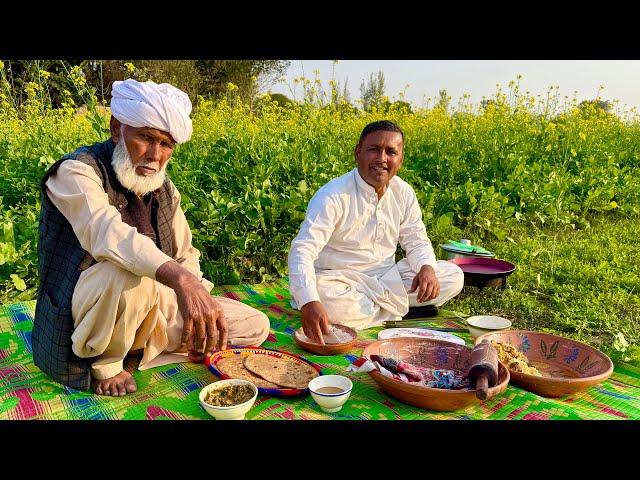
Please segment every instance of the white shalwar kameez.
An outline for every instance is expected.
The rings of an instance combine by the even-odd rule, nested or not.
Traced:
[[[397,320],[406,315],[410,306],[430,305],[440,306],[461,292],[463,285],[463,272],[456,264],[436,259],[431,242],[427,236],[415,193],[411,186],[397,176],[392,178],[387,189],[380,199],[372,186],[366,183],[356,168],[346,174],[331,181],[319,189],[310,201],[305,218],[298,234],[292,242],[288,259],[290,288],[293,297],[292,304],[297,309],[311,301],[320,301],[327,311],[331,322],[347,325],[358,330],[378,326],[387,320]],[[440,294],[435,298],[422,303],[417,303],[417,292],[407,293],[415,276],[423,265],[433,266],[440,284]],[[406,253],[406,257],[396,263],[395,258],[398,243]]]

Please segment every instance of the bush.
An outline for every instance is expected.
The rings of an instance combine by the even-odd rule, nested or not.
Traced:
[[[442,108],[411,110],[395,105],[381,111],[363,112],[348,104],[322,105],[291,103],[274,97],[252,109],[230,85],[226,95],[215,101],[200,99],[193,115],[194,133],[192,141],[177,147],[168,171],[183,196],[183,206],[194,235],[194,243],[202,252],[202,270],[216,284],[245,282],[256,283],[286,275],[288,248],[303,219],[307,203],[315,191],[327,181],[354,168],[353,148],[365,124],[386,117],[400,124],[406,135],[405,162],[399,175],[414,186],[434,245],[464,228],[474,228],[477,240],[507,239],[513,225],[570,225],[575,228],[587,227],[592,212],[608,212],[614,215],[638,215],[640,206],[640,129],[637,122],[626,122],[602,109],[585,116],[583,107],[543,116],[526,97],[509,102],[500,94],[476,113],[463,109],[450,113]],[[78,114],[71,104],[55,110],[37,95],[44,86],[31,85],[27,100],[19,108],[0,98],[0,184],[2,200],[0,242],[0,298],[4,304],[10,299],[29,298],[37,284],[36,269],[37,213],[39,209],[39,181],[46,168],[58,158],[81,145],[107,138],[107,118],[96,108],[95,91],[81,90],[88,100],[88,111]],[[85,88],[78,72],[72,80],[79,89]]]

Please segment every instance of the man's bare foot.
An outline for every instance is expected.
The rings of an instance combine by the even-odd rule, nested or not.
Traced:
[[[137,386],[131,374],[127,371],[123,371],[113,377],[107,379],[95,380],[93,386],[94,391],[99,395],[114,396],[123,396],[128,393],[132,393],[137,390]]]

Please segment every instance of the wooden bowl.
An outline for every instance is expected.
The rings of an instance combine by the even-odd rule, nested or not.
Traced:
[[[331,344],[321,344],[305,341],[300,338],[298,334],[302,332],[302,328],[295,331],[293,335],[294,340],[303,350],[319,355],[334,355],[346,352],[352,349],[357,339],[357,333],[353,328],[338,324],[332,324],[332,326],[351,335],[351,340],[345,343]]]
[[[465,375],[469,369],[470,357],[472,349],[466,346],[440,340],[416,338],[394,338],[374,342],[365,348],[363,356],[369,356],[375,354],[400,360],[416,365],[433,368],[454,370],[458,374]],[[370,375],[387,394],[407,404],[430,410],[443,411],[451,411],[465,408],[471,405],[482,403],[476,396],[475,390],[466,389],[460,390],[450,390],[426,387],[407,383],[387,377],[376,371],[370,371]],[[499,363],[498,385],[489,388],[489,398],[499,394],[505,391],[510,377],[506,366]]]
[[[592,347],[577,341],[558,336],[540,332],[521,330],[507,330],[498,332],[484,334],[476,339],[476,344],[485,339],[492,340],[513,345],[526,356],[530,364],[538,369],[543,376],[539,377],[510,370],[511,380],[513,384],[542,396],[547,397],[558,397],[576,393],[602,382],[611,376],[613,369],[613,363],[607,355]]]

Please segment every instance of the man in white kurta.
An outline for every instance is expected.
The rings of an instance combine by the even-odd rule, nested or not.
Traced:
[[[358,167],[321,187],[310,201],[305,218],[298,234],[292,242],[288,260],[290,285],[294,306],[301,309],[304,334],[322,344],[322,334],[328,333],[328,323],[344,324],[358,330],[381,325],[384,320],[397,320],[407,314],[410,306],[441,305],[459,293],[463,286],[463,272],[457,265],[436,259],[432,245],[427,235],[415,193],[410,185],[395,175],[403,161],[404,136],[398,126],[389,121],[379,121],[366,126],[354,151]],[[406,253],[406,257],[396,263],[395,259],[398,243]]]

